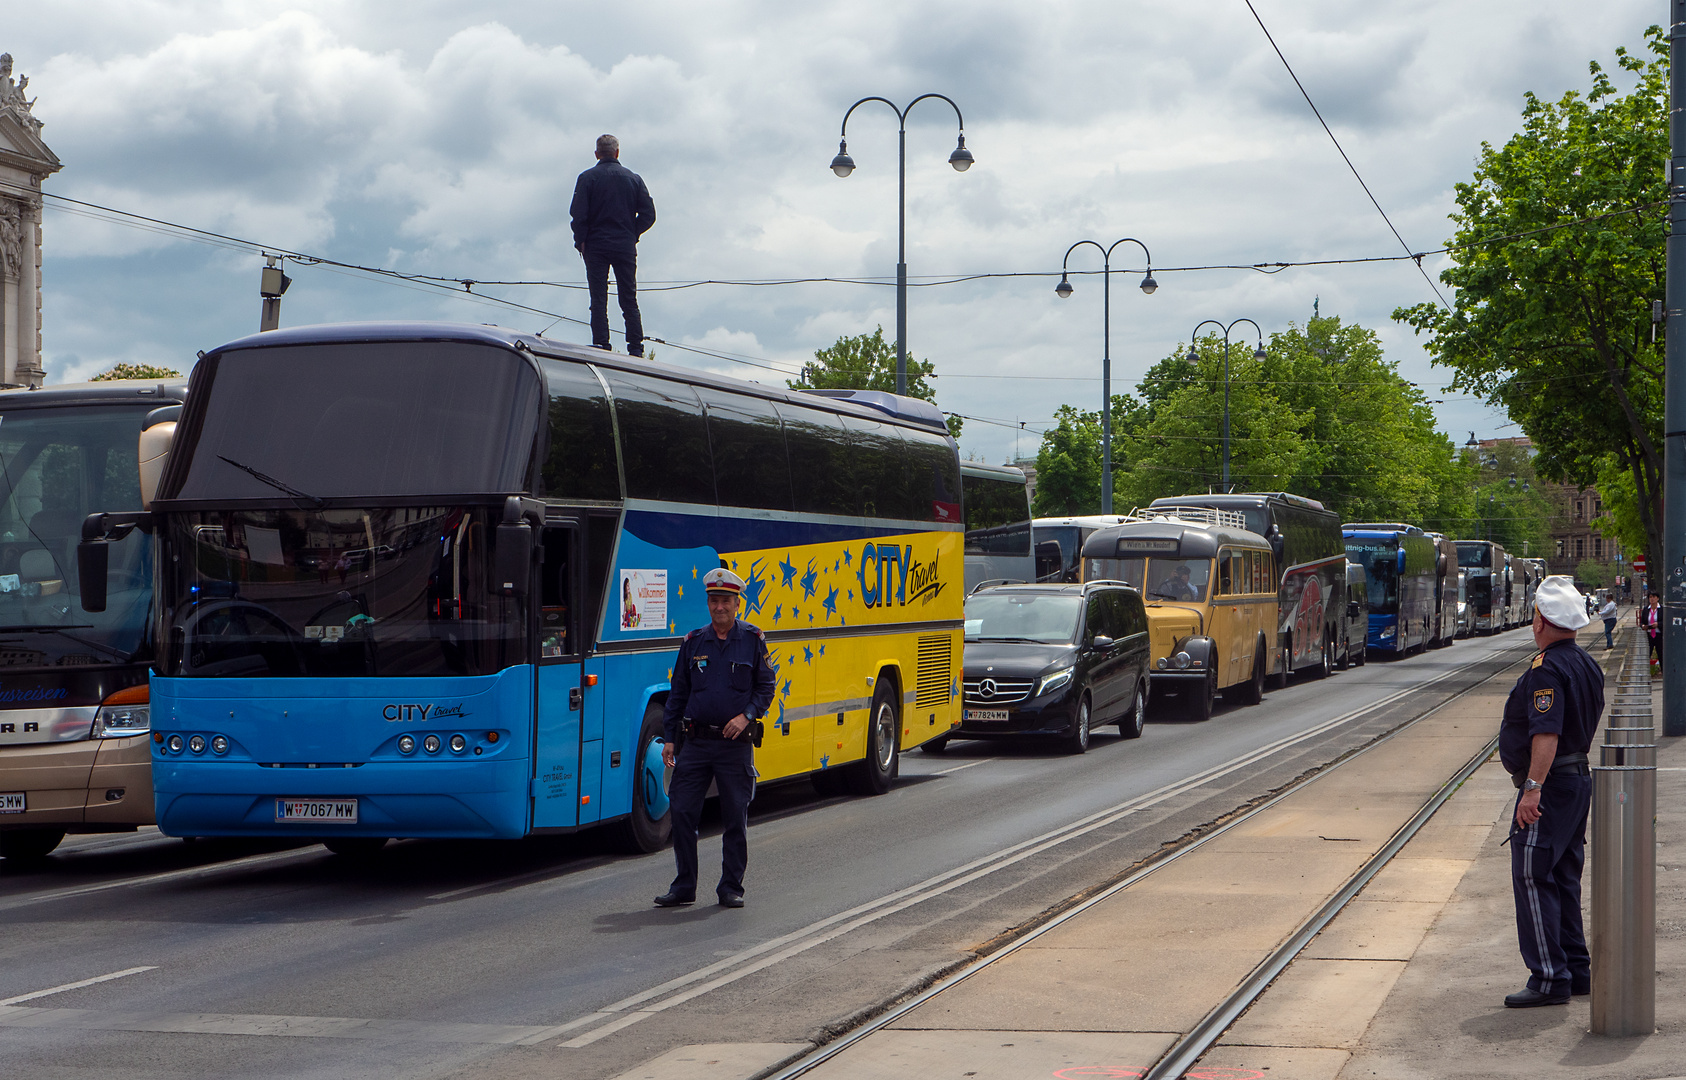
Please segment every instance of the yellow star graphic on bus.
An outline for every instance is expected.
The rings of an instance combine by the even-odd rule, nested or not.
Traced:
[[[669,629],[670,633],[676,632],[676,623],[671,621],[670,621],[669,625]]]
[[[693,566],[692,571],[693,579],[697,578],[698,572],[698,568],[695,566]]]
[[[683,597],[683,586],[679,585],[677,588],[677,594],[679,597]]]

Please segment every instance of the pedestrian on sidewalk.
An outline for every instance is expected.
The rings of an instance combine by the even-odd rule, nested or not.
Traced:
[[[625,324],[626,349],[631,356],[642,356],[644,335],[636,295],[636,246],[640,238],[655,222],[654,204],[641,177],[618,163],[620,144],[615,135],[603,134],[596,141],[597,164],[579,175],[571,205],[571,220],[574,245],[584,258],[590,301],[590,321],[594,346],[604,349],[611,348],[607,308],[607,285],[609,270],[613,268],[617,295]]]
[[[1613,597],[1606,597],[1605,603],[1599,611],[1599,615],[1603,621],[1606,638],[1606,649],[1613,649],[1613,632],[1618,620],[1618,612],[1617,605]]]
[[[1590,993],[1590,958],[1582,924],[1580,895],[1586,829],[1592,788],[1588,752],[1605,703],[1603,670],[1576,641],[1576,632],[1591,622],[1571,577],[1556,575],[1546,578],[1537,593],[1532,635],[1540,651],[1515,685],[1505,705],[1499,738],[1500,759],[1519,790],[1509,837],[1519,947],[1531,975],[1525,988],[1504,998],[1506,1007],[1521,1008],[1568,1003],[1570,996]]]
[[[1662,643],[1661,626],[1660,595],[1654,591],[1649,594],[1649,602],[1647,607],[1641,609],[1638,614],[1638,623],[1647,636],[1650,664],[1660,664]]]
[[[703,577],[711,625],[692,631],[683,641],[674,667],[664,715],[664,765],[674,770],[670,786],[672,833],[677,872],[668,892],[653,899],[657,906],[670,907],[694,904],[698,877],[697,837],[703,804],[711,783],[717,788],[723,827],[722,871],[716,893],[721,907],[742,908],[747,860],[747,813],[755,788],[754,748],[760,744],[763,716],[774,695],[775,683],[763,632],[737,617],[744,581],[725,568],[715,568]]]

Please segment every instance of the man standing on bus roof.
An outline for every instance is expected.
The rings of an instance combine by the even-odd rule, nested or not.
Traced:
[[[1504,707],[1499,739],[1500,759],[1520,791],[1510,832],[1513,886],[1519,946],[1531,976],[1525,988],[1504,998],[1506,1007],[1520,1008],[1567,1003],[1571,996],[1590,993],[1590,958],[1582,923],[1580,898],[1585,836],[1592,789],[1588,753],[1604,704],[1602,668],[1575,642],[1576,632],[1591,621],[1571,577],[1557,575],[1546,578],[1537,593],[1532,634],[1541,651],[1516,683]]]
[[[737,618],[744,582],[725,568],[716,568],[703,577],[711,625],[691,632],[683,641],[674,668],[664,716],[664,764],[674,770],[669,790],[677,874],[666,894],[654,898],[656,906],[669,907],[694,904],[698,875],[697,838],[703,803],[711,782],[717,786],[722,824],[722,869],[717,891],[721,907],[743,908],[744,875],[747,864],[747,812],[755,787],[754,747],[760,744],[761,720],[774,695],[775,681],[762,630]]]
[[[607,309],[607,283],[610,267],[614,272],[618,299],[624,319],[627,352],[634,356],[643,356],[643,331],[636,295],[636,246],[640,238],[655,222],[654,204],[641,177],[619,163],[619,140],[613,135],[603,134],[596,141],[597,164],[579,175],[571,205],[571,223],[575,247],[584,257],[590,300],[590,320],[594,346],[604,349],[611,348]]]

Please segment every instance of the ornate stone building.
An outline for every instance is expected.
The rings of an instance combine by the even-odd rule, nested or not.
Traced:
[[[41,365],[41,182],[63,166],[39,136],[43,123],[32,115],[33,101],[25,97],[28,77],[13,78],[11,54],[0,54],[0,386],[40,386],[44,375]]]

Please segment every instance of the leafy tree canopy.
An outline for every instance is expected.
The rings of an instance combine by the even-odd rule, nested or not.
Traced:
[[[159,366],[143,364],[118,363],[108,370],[92,377],[89,381],[110,381],[115,380],[179,378],[181,372]]]
[[[1098,412],[1083,412],[1070,405],[1062,405],[1056,413],[1054,427],[1044,433],[1036,461],[1036,484],[1033,512],[1037,518],[1097,514],[1100,508],[1100,460],[1101,432]]]
[[[800,379],[786,381],[791,389],[860,389],[894,393],[896,389],[896,355],[894,343],[884,340],[882,326],[878,326],[873,333],[841,337],[831,346],[815,351],[816,364],[806,366]],[[908,356],[906,371],[908,396],[935,402],[935,389],[930,381],[936,378],[933,362]],[[958,440],[963,424],[961,418],[951,415],[946,418],[951,435]]]
[[[1571,91],[1552,102],[1526,94],[1522,130],[1499,149],[1484,143],[1471,182],[1456,185],[1455,265],[1440,276],[1457,290],[1451,311],[1430,303],[1397,310],[1393,315],[1423,333],[1435,362],[1455,370],[1453,384],[1506,409],[1539,450],[1536,465],[1551,479],[1605,490],[1616,530],[1633,549],[1648,548],[1654,561],[1661,552],[1662,344],[1650,342],[1650,303],[1663,295],[1667,156],[1667,43],[1659,26],[1646,31],[1649,59],[1616,49],[1616,64],[1637,85],[1623,94],[1600,64],[1590,64],[1591,87],[1584,95]]]

